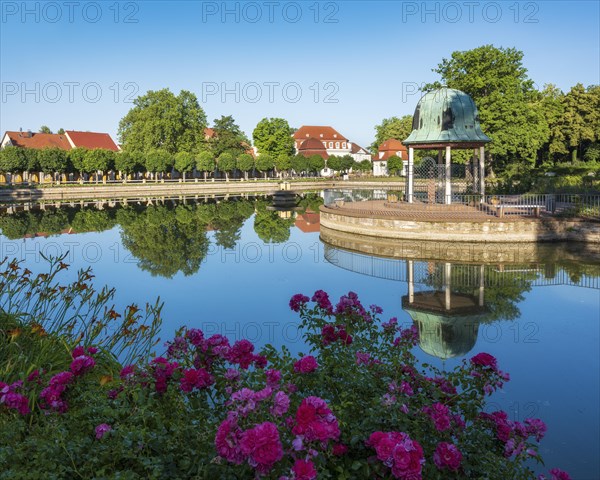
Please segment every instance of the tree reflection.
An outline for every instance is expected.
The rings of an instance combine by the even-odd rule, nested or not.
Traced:
[[[282,243],[287,241],[290,236],[290,230],[295,221],[292,214],[287,218],[280,216],[278,212],[270,211],[266,208],[271,202],[261,199],[256,201],[255,208],[254,231],[262,241],[266,243]]]

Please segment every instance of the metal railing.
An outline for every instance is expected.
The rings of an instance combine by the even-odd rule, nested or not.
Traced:
[[[403,189],[390,190],[382,188],[375,190],[328,189],[324,194],[324,205],[331,208],[343,208],[358,213],[368,213],[389,216],[424,216],[473,218],[490,217],[536,217],[547,216],[567,218],[580,218],[600,220],[600,194],[532,194],[510,195],[474,195],[453,193],[443,198],[444,202],[437,202],[435,196],[429,196],[424,192],[413,194],[412,202],[408,203]]]

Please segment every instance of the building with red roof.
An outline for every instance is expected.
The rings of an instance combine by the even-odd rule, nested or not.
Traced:
[[[320,214],[307,209],[305,213],[296,217],[295,222],[295,226],[304,233],[312,233],[320,231]]]
[[[65,134],[72,148],[83,147],[89,149],[102,149],[111,150],[116,152],[120,149],[108,133],[73,131],[66,130]]]
[[[66,131],[65,134],[58,134],[36,133],[29,131],[25,132],[7,131],[4,135],[0,144],[0,149],[9,146],[14,146],[24,148],[42,149],[47,148],[58,148],[64,150],[70,150],[77,147],[84,147],[90,149],[104,149],[111,150],[116,152],[120,150],[118,146],[107,133],[71,131]]]
[[[64,150],[70,150],[72,147],[66,136],[67,135],[57,134],[35,133],[29,131],[25,132],[19,131],[6,131],[0,144],[0,148],[3,148],[7,146],[12,146],[24,148],[42,149],[45,148],[58,148]]]
[[[376,176],[388,175],[387,162],[391,156],[396,156],[403,160],[403,166],[402,175],[405,175],[405,170],[408,159],[408,150],[400,141],[392,138],[385,141],[379,146],[377,155],[373,155],[373,174]]]
[[[315,155],[319,155],[326,160],[330,156],[327,151],[322,142],[315,138],[311,137],[302,142],[297,149],[299,155],[303,156],[308,157]]]
[[[350,141],[331,126],[301,126],[293,135],[296,151],[301,155],[302,146],[306,141],[311,139],[316,140],[321,143],[325,150],[326,154],[323,158],[327,158],[332,155],[341,156],[350,155],[355,161],[370,160],[371,156],[367,150]],[[316,144],[312,141],[310,145],[312,149],[316,149]],[[322,156],[320,147],[318,154]],[[305,144],[304,149],[307,149]]]

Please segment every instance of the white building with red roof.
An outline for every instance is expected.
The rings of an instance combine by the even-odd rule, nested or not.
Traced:
[[[379,146],[377,155],[374,155],[372,160],[373,164],[373,174],[376,176],[384,176],[389,174],[387,166],[387,162],[391,156],[398,156],[402,161],[403,164],[402,175],[405,175],[406,168],[408,161],[408,152],[406,147],[399,141],[395,139],[388,139]]]
[[[306,140],[313,139],[321,143],[325,150],[325,159],[332,155],[339,156],[351,155],[357,161],[371,158],[367,150],[354,143],[330,126],[301,126],[293,135],[296,151],[301,153],[303,144],[305,150],[307,145]],[[312,140],[310,144],[311,150],[315,149],[316,143]],[[318,154],[322,154],[320,150]]]

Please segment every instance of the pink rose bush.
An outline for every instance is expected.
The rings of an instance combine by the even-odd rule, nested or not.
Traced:
[[[47,464],[39,463],[42,454],[29,459],[25,446],[21,455],[11,446],[11,465],[27,464],[31,472],[42,472],[61,452],[51,434],[39,434],[65,428],[76,438],[69,439],[70,459],[66,464],[65,476],[92,478],[100,465],[114,465],[115,471],[103,470],[107,476],[125,469],[142,478],[265,478],[281,480],[313,480],[319,478],[391,478],[409,480],[436,478],[463,478],[566,480],[569,474],[555,468],[538,476],[528,465],[541,459],[537,446],[548,430],[541,419],[510,420],[506,411],[484,412],[487,397],[510,380],[493,355],[480,352],[449,372],[420,365],[412,351],[420,338],[414,325],[400,325],[396,318],[380,324],[381,308],[373,304],[365,309],[355,292],[349,292],[334,303],[326,292],[319,290],[311,297],[295,294],[288,305],[300,316],[299,326],[306,342],[306,353],[296,355],[267,346],[260,350],[247,339],[232,341],[219,334],[209,335],[197,328],[182,328],[164,347],[163,353],[145,362],[105,370],[107,363],[94,347],[75,347],[63,370],[48,372],[40,369],[11,384],[0,382],[0,418],[22,426],[16,434],[0,428],[0,443],[23,445],[33,444],[42,452],[49,451]]]

